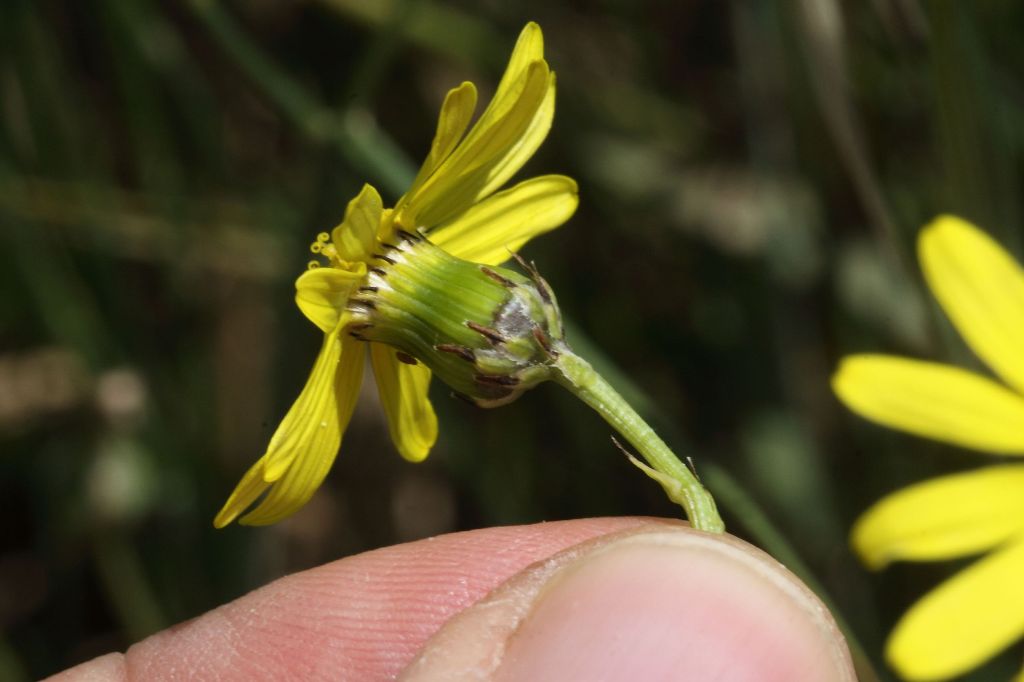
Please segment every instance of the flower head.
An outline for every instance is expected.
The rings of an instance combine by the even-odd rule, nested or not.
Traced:
[[[408,191],[389,209],[369,184],[349,203],[343,221],[330,233],[321,233],[310,249],[327,262],[315,262],[296,281],[296,303],[305,316],[325,333],[323,343],[308,382],[271,439],[267,451],[245,475],[213,522],[218,528],[227,525],[265,494],[256,507],[241,518],[241,524],[264,525],[283,519],[304,505],[323,481],[337,453],[359,391],[367,350],[393,440],[401,455],[412,462],[425,459],[437,437],[437,420],[427,396],[432,371],[412,356],[370,338],[365,312],[376,303],[364,295],[375,294],[387,267],[409,254],[391,254],[403,241],[413,243],[425,236],[443,258],[497,266],[533,237],[556,227],[572,216],[578,202],[575,181],[559,174],[536,177],[497,192],[528,160],[546,137],[554,112],[555,76],[544,59],[541,29],[531,22],[523,30],[492,100],[471,128],[477,97],[474,85],[468,81],[447,93],[429,153]]]
[[[1024,635],[1024,464],[1002,464],[919,483],[880,500],[859,519],[852,532],[852,544],[867,564],[878,569],[893,560],[935,561],[989,553],[919,600],[898,622],[887,644],[887,658],[906,679],[945,680],[973,669]],[[990,453],[1019,456],[1024,452],[1024,269],[985,233],[961,219],[943,215],[925,228],[919,239],[919,257],[928,285],[968,345],[1002,381],[948,365],[880,355],[860,355],[844,358],[833,380],[834,390],[843,402],[860,415],[890,427]]]

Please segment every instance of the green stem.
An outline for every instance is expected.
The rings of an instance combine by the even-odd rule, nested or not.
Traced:
[[[656,433],[604,378],[585,360],[564,346],[560,346],[554,365],[558,370],[555,379],[596,411],[634,447],[638,450],[650,466],[646,466],[631,456],[631,461],[652,478],[659,482],[672,500],[682,505],[693,527],[707,532],[720,533],[724,531],[724,524],[719,515],[713,498],[689,468],[681,462]]]

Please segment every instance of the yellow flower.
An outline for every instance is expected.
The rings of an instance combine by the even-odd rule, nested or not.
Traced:
[[[852,532],[852,545],[868,565],[877,569],[894,560],[934,561],[988,553],[918,601],[900,620],[887,642],[887,659],[908,680],[943,680],[973,669],[1024,636],[1024,464],[1000,464],[919,483],[881,499],[858,520]],[[880,355],[861,355],[844,358],[833,380],[833,388],[842,401],[861,416],[894,428],[981,451],[1004,455],[1024,455],[1024,269],[1005,251],[981,230],[954,216],[941,216],[923,230],[919,239],[919,258],[929,287],[970,348],[1002,381],[948,365]]]
[[[367,347],[392,438],[401,455],[412,462],[424,459],[437,438],[437,421],[427,395],[432,372],[423,365],[383,344],[362,341],[354,324],[349,297],[368,286],[368,275],[376,270],[388,248],[405,233],[422,235],[453,256],[493,266],[504,261],[532,237],[559,226],[573,214],[578,201],[575,181],[560,175],[538,176],[496,193],[531,156],[547,135],[554,112],[555,76],[544,59],[541,29],[531,22],[523,29],[493,99],[473,126],[468,128],[476,106],[476,88],[466,81],[446,95],[429,153],[408,191],[388,210],[375,189],[368,185],[349,203],[343,222],[330,233],[319,235],[311,250],[328,260],[326,267],[312,267],[296,280],[296,303],[304,314],[326,334],[308,382],[271,439],[267,451],[245,475],[213,522],[217,528],[227,525],[265,493],[259,504],[239,521],[244,524],[265,525],[285,518],[304,505],[323,481],[337,453],[359,391]]]

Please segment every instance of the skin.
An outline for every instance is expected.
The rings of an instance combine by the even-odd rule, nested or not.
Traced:
[[[814,596],[776,561],[736,538],[703,534],[677,522],[642,518],[603,518],[496,528],[452,534],[364,553],[279,579],[228,604],[137,643],[125,652],[108,654],[49,678],[66,681],[197,679],[212,680],[413,680],[704,679],[729,680],[854,680],[848,651],[830,616]]]

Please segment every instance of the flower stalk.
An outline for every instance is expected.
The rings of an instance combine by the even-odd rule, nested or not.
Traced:
[[[608,382],[585,360],[564,345],[559,348],[554,365],[557,369],[555,380],[596,411],[634,447],[638,450],[649,465],[644,464],[627,453],[631,462],[661,485],[670,499],[682,506],[694,528],[718,534],[724,531],[724,525],[713,498],[691,469],[684,465],[665,443]]]

